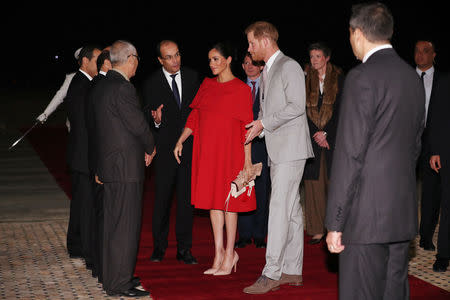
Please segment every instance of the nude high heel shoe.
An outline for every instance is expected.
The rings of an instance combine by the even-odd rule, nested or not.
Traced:
[[[234,252],[233,262],[230,269],[228,270],[219,269],[219,270],[212,275],[217,276],[229,275],[233,269],[234,267],[234,272],[236,272],[237,268],[237,263],[239,259],[238,253]]]
[[[218,267],[215,268],[213,267],[203,272],[203,274],[209,275],[213,274],[219,270],[223,262],[224,258],[224,256],[222,256],[222,258],[220,262]]]

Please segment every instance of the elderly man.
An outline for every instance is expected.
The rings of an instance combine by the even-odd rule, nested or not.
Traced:
[[[94,108],[98,155],[97,174],[99,181],[103,182],[104,190],[103,284],[107,295],[120,295],[130,297],[136,297],[150,295],[147,291],[136,289],[140,282],[133,277],[137,255],[140,232],[144,170],[150,163],[154,155],[154,140],[141,108],[135,87],[129,81],[135,74],[139,61],[139,57],[134,46],[126,41],[119,40],[113,43],[110,50],[110,56],[113,69],[109,71],[104,79],[99,81],[92,92],[96,103]]]

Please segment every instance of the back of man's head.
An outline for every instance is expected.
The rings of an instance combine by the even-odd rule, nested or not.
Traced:
[[[99,56],[97,58],[97,66],[98,72],[100,72],[106,60],[110,62],[111,62],[110,53],[110,51],[108,50],[103,50]]]
[[[124,40],[118,40],[112,44],[110,51],[110,56],[111,62],[113,67],[119,66],[127,62],[129,56],[135,54],[136,50],[134,46],[129,42]]]
[[[392,14],[384,4],[377,2],[365,3],[357,4],[352,7],[352,14],[350,18],[350,27],[353,31],[357,29],[361,30],[364,36],[369,42],[374,43],[389,41],[392,37],[393,33],[394,22]]]

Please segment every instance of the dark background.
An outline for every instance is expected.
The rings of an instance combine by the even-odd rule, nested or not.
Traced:
[[[211,44],[219,40],[231,40],[236,47],[235,60],[239,61],[247,46],[244,30],[249,24],[257,20],[266,20],[276,25],[280,33],[279,44],[282,51],[295,59],[303,66],[308,60],[307,46],[314,41],[325,41],[333,50],[331,61],[340,66],[346,71],[359,62],[354,58],[348,39],[348,22],[351,11],[351,5],[360,1],[338,1],[292,2],[277,1],[272,5],[262,9],[263,3],[241,2],[234,4],[225,1],[201,4],[187,1],[182,5],[172,2],[161,2],[158,6],[151,2],[147,2],[99,5],[83,3],[34,4],[16,3],[12,9],[4,10],[0,26],[3,33],[2,54],[5,67],[1,73],[1,90],[22,89],[47,89],[56,91],[63,81],[66,73],[76,70],[77,66],[73,54],[76,49],[91,42],[104,47],[119,39],[129,40],[135,45],[142,59],[133,82],[139,87],[143,79],[159,65],[156,59],[155,46],[160,39],[175,39],[179,44],[183,64],[196,69],[206,76],[210,75],[208,66],[207,53]],[[413,65],[413,51],[416,40],[424,37],[433,39],[437,46],[436,68],[449,71],[449,17],[442,1],[423,1],[419,3],[406,1],[382,1],[392,10],[395,22],[392,43],[397,52],[409,63]],[[236,73],[241,72],[240,64],[236,64]]]

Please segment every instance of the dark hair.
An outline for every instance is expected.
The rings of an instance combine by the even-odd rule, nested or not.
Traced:
[[[162,58],[161,55],[162,55],[161,52],[161,46],[163,46],[165,44],[172,43],[178,46],[178,45],[175,41],[171,40],[163,40],[159,42],[156,47],[156,52],[158,57]]]
[[[110,54],[109,50],[103,50],[99,56],[97,58],[97,69],[99,73],[103,65],[105,60],[107,60],[111,61]]]
[[[257,61],[253,60],[253,59],[250,53],[249,52],[245,52],[245,53],[242,58],[242,63],[244,63],[246,57],[248,57],[252,60],[252,64],[255,66],[259,67],[260,66],[264,66],[265,64],[266,63],[262,60],[263,61]]]
[[[227,58],[231,56],[233,59],[233,47],[232,47],[230,42],[226,41],[214,43],[212,47],[210,47],[210,50],[214,49],[218,51],[223,57]]]
[[[318,50],[322,51],[325,57],[330,57],[331,55],[331,50],[325,43],[321,42],[317,42],[312,44],[308,47],[308,53],[309,53],[313,50]]]
[[[96,49],[100,50],[100,48],[98,46],[94,45],[87,45],[82,48],[79,55],[78,60],[77,60],[79,65],[81,66],[83,57],[85,57],[89,59],[90,60],[92,59],[94,50]]]
[[[432,39],[430,38],[424,37],[422,37],[417,39],[415,44],[416,46],[418,42],[426,42],[430,43],[434,52],[436,52],[436,45]]]
[[[352,30],[360,29],[367,40],[371,42],[389,41],[393,34],[394,19],[388,8],[384,4],[377,2],[373,2],[371,3],[363,3],[352,6],[352,14],[350,18],[350,26]]]

